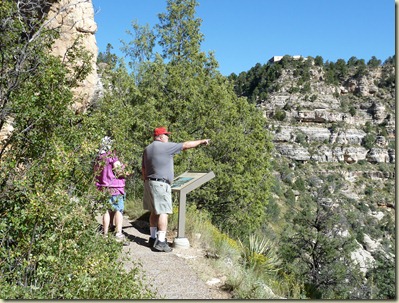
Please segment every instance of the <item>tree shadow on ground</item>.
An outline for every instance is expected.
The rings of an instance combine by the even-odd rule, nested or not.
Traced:
[[[132,221],[129,221],[132,226],[137,229],[141,233],[149,235],[149,219],[150,213],[148,212],[146,213],[145,213],[138,218]]]

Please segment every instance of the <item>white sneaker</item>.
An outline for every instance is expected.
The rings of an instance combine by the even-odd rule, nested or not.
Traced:
[[[123,233],[116,233],[115,236],[116,241],[119,242],[124,242],[126,237],[125,236]]]

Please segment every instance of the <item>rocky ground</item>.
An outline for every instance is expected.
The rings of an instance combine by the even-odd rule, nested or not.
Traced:
[[[143,272],[157,296],[158,299],[230,299],[231,295],[227,292],[222,290],[221,288],[226,278],[215,271],[206,258],[203,250],[199,248],[195,247],[195,243],[190,243],[190,248],[174,248],[171,253],[158,252],[148,247],[149,230],[147,222],[138,220],[134,221],[130,221],[124,217],[123,231],[127,238],[127,245],[123,246],[123,253],[122,258],[124,265],[127,270],[138,263],[141,264]],[[171,246],[173,240],[169,237],[168,241]]]

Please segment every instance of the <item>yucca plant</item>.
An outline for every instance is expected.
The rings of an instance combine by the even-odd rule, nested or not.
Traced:
[[[248,268],[250,268],[259,273],[268,274],[273,273],[279,270],[281,262],[278,257],[275,247],[276,247],[272,242],[264,237],[255,235],[249,235],[247,246],[240,240],[239,242],[241,246],[242,251],[241,255],[244,265]]]

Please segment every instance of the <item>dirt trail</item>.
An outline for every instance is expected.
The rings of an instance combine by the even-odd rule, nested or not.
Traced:
[[[219,276],[209,264],[202,250],[194,247],[190,244],[190,248],[174,248],[171,253],[158,252],[150,248],[147,243],[149,236],[148,222],[139,220],[130,221],[124,216],[123,231],[128,240],[128,245],[123,246],[124,257],[125,257],[124,265],[126,269],[131,268],[134,262],[142,264],[142,269],[153,290],[159,299],[229,299],[232,297],[226,292],[218,288],[223,284],[225,277]],[[174,239],[168,239],[169,244]]]

